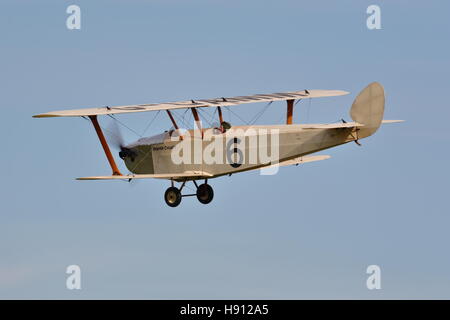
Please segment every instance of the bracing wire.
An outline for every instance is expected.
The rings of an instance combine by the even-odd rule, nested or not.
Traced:
[[[311,105],[311,100],[313,99],[309,98],[309,102],[307,110],[307,118],[306,122],[310,121],[309,120],[309,116]]]
[[[274,101],[270,101],[270,102],[266,104],[262,110],[260,110],[250,122],[251,125],[255,124],[255,123],[267,110],[272,103]]]
[[[217,112],[217,108],[214,108],[214,110],[211,114],[211,112],[207,112],[207,109],[204,109],[205,113],[207,113],[210,119],[209,120],[210,125],[213,126],[214,124],[214,122],[215,116]]]
[[[177,120],[181,122],[185,127],[185,129],[188,129],[189,127],[189,123],[185,121],[184,114],[182,117],[175,112],[171,113],[177,118]]]
[[[159,114],[161,110],[158,110],[157,112],[151,121],[150,121],[141,135],[141,137],[144,136],[144,135],[156,119]]]
[[[116,121],[121,125],[123,126],[135,134],[140,137],[141,137],[143,136],[139,134],[139,133],[132,129],[121,121],[117,119],[117,118],[110,114],[107,115]]]
[[[249,122],[245,120],[237,114],[231,110],[228,106],[224,107],[231,113],[234,115],[246,124],[249,125]]]
[[[213,125],[211,121],[210,121],[212,118],[210,114],[208,114],[203,110],[199,108],[198,110],[200,114],[202,114],[204,119],[208,124],[208,125],[212,127]],[[207,116],[211,117],[210,118],[210,120],[207,119]]]

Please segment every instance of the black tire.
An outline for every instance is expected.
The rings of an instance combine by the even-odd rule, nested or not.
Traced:
[[[196,194],[197,198],[202,204],[206,204],[210,203],[213,199],[214,195],[213,188],[208,184],[205,183],[198,186]]]
[[[181,203],[182,197],[181,193],[179,189],[175,187],[169,187],[166,191],[164,195],[164,199],[167,205],[171,207],[176,207]]]

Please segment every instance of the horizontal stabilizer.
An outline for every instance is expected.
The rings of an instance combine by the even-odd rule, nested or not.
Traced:
[[[403,122],[406,120],[382,120],[382,124],[397,123]]]
[[[146,174],[124,175],[101,176],[97,176],[85,177],[78,178],[75,180],[117,180],[150,179],[152,178],[157,179],[169,179],[192,178],[205,178],[212,177],[212,174],[206,172],[200,171],[188,171],[183,173],[177,173],[155,174]]]

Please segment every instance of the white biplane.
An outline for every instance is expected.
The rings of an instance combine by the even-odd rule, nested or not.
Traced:
[[[171,185],[166,191],[164,197],[167,204],[172,207],[178,206],[183,196],[196,196],[201,203],[206,204],[211,203],[214,193],[207,180],[217,177],[250,170],[300,164],[330,158],[325,155],[309,155],[316,152],[353,141],[359,144],[359,140],[375,133],[382,123],[400,122],[403,120],[383,120],[385,100],[384,89],[379,83],[374,82],[361,91],[352,104],[350,115],[353,121],[327,124],[293,124],[293,111],[297,100],[345,95],[349,92],[334,90],[306,90],[291,92],[194,100],[154,104],[148,104],[55,111],[36,115],[35,118],[62,117],[85,117],[91,120],[112,170],[112,175],[84,177],[77,180],[103,180],[122,179],[127,180],[151,178],[166,179],[171,181]],[[130,144],[119,143],[119,156],[124,162],[130,173],[125,175],[119,171],[101,127],[96,116],[154,111],[165,110],[173,125],[173,129],[152,137],[142,138]],[[278,125],[258,125],[232,126],[222,118],[222,107],[272,101],[287,101],[286,124]],[[196,124],[193,130],[180,129],[171,111],[177,109],[190,109]],[[217,110],[219,125],[211,128],[203,128],[200,120],[198,108],[212,108]],[[196,194],[182,194],[183,189],[188,181],[192,181],[196,188]],[[175,186],[175,182],[182,183],[179,188]],[[196,180],[205,180],[201,185]]]

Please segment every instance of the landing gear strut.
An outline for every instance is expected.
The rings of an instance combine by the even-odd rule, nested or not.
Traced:
[[[183,197],[196,196],[200,203],[205,204],[210,203],[213,199],[214,195],[213,188],[208,184],[206,179],[204,184],[198,185],[194,179],[193,181],[196,188],[196,194],[180,194],[185,185],[187,181],[184,181],[179,189],[175,186],[172,180],[172,186],[167,189],[164,196],[165,201],[168,206],[172,207],[176,207],[180,204]]]

